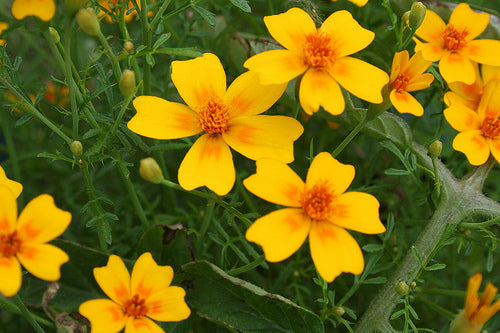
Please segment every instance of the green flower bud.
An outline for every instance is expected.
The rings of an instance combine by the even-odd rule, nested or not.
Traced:
[[[420,27],[424,20],[426,13],[426,9],[425,5],[421,2],[414,2],[411,7],[410,13],[409,16],[409,25],[412,30],[415,31]]]
[[[404,296],[408,294],[409,292],[409,287],[406,282],[402,281],[400,281],[396,287],[396,291],[399,295]]]
[[[416,282],[414,281],[412,281],[410,285],[411,290],[414,291],[416,290],[417,286]]]
[[[51,27],[49,27],[49,31],[52,38],[56,44],[60,42],[60,37],[58,32],[55,28]]]
[[[120,78],[119,85],[119,89],[123,96],[127,97],[133,94],[135,91],[136,84],[135,75],[134,71],[126,69],[125,69],[122,74]]]
[[[434,159],[435,159],[440,156],[440,155],[442,151],[442,142],[438,140],[435,140],[429,147],[429,154],[433,160]]]
[[[73,154],[77,157],[82,155],[83,147],[81,142],[79,141],[73,141],[70,145],[70,149]]]
[[[333,312],[339,316],[341,317],[342,316],[345,314],[345,311],[343,307],[341,306],[336,306],[333,308]]]
[[[125,51],[130,52],[134,49],[134,45],[131,41],[127,41],[124,43],[124,47]]]
[[[405,26],[409,26],[409,23],[410,11],[406,11],[405,14],[404,12],[401,18],[401,21],[404,22]]]
[[[161,182],[164,178],[161,169],[157,163],[152,157],[147,157],[149,158],[141,159],[140,164],[139,172],[141,177],[146,180],[153,183],[157,184]]]
[[[76,19],[82,31],[89,35],[94,36],[98,35],[100,32],[100,26],[94,9],[90,8],[81,8],[76,15]]]

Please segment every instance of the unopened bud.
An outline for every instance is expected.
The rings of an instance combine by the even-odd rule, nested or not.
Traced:
[[[427,10],[425,6],[422,2],[414,2],[411,7],[409,17],[409,25],[412,30],[415,31],[421,26],[424,20],[426,14],[426,10]]]
[[[341,306],[336,306],[333,308],[333,312],[339,316],[341,317],[342,316],[345,314],[345,309]]]
[[[60,42],[60,36],[58,32],[55,28],[51,27],[49,27],[49,31],[51,36],[53,40],[56,44]]]
[[[87,1],[88,0],[65,0],[64,2],[65,8],[68,13],[72,15],[73,14],[81,8],[82,8]]]
[[[429,154],[433,160],[434,159],[435,159],[440,156],[440,155],[442,151],[442,142],[438,140],[435,140],[429,147]]]
[[[401,18],[401,21],[404,22],[405,25],[409,26],[409,23],[410,11],[406,11],[405,14],[404,12]]]
[[[402,281],[400,281],[396,287],[396,291],[399,295],[404,296],[408,294],[409,292],[409,287],[406,282]]]
[[[147,157],[149,158],[141,159],[140,164],[139,172],[141,177],[146,180],[153,183],[157,184],[161,182],[163,179],[163,175],[161,169],[157,163],[152,157]]]
[[[100,32],[100,26],[94,9],[90,8],[81,8],[76,15],[76,19],[81,29],[87,34],[93,36],[97,36]]]
[[[77,157],[82,155],[83,147],[81,142],[79,141],[73,141],[70,145],[70,149],[73,154]]]
[[[133,94],[135,91],[136,84],[135,75],[134,71],[127,69],[125,69],[122,74],[120,78],[119,85],[119,89],[123,96],[127,97]]]
[[[134,48],[134,44],[130,41],[126,41],[124,44],[124,48],[127,52],[131,52]]]
[[[410,289],[413,291],[415,291],[417,287],[417,285],[415,281],[412,281],[410,285]]]

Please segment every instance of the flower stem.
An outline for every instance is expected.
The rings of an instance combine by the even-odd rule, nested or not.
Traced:
[[[14,295],[11,299],[18,308],[23,316],[28,320],[34,329],[37,333],[45,333],[44,329],[42,328],[36,320],[33,315],[26,306],[18,295]]]
[[[252,262],[246,265],[233,269],[228,272],[229,275],[234,275],[232,276],[238,275],[251,270],[259,266],[263,263],[265,262],[265,256],[261,255]]]
[[[364,115],[360,122],[357,125],[332,153],[332,155],[335,159],[346,147],[356,136],[364,127],[368,121],[368,119],[366,115]]]

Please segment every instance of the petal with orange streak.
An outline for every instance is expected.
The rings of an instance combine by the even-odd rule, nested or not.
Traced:
[[[339,161],[332,157],[331,153],[323,152],[317,155],[313,160],[308,170],[306,182],[307,187],[313,187],[315,184],[327,182],[330,190],[332,190],[337,195],[344,193],[353,181],[355,174],[355,170],[354,166],[340,163]]]
[[[415,37],[414,40],[416,44],[415,48],[415,52],[422,52],[422,55],[425,60],[433,62],[438,61],[443,57],[445,51],[439,42],[431,43],[425,43],[418,41]]]
[[[409,82],[405,89],[407,92],[414,91],[425,89],[428,88],[433,81],[434,80],[434,76],[430,73],[425,73],[415,77],[411,80]]]
[[[23,244],[20,251],[16,254],[22,265],[33,275],[45,281],[56,281],[60,279],[60,269],[63,264],[69,261],[69,256],[62,250],[57,247],[50,244]]]
[[[20,290],[22,282],[22,273],[21,266],[19,262],[14,255],[8,258],[2,256],[0,259],[0,277],[1,275],[0,284],[0,294],[2,294],[6,297],[11,297],[15,295]]]
[[[464,3],[460,3],[453,11],[450,17],[449,21],[449,25],[451,25],[455,28],[460,31],[466,30],[467,32],[466,40],[469,41],[475,38],[481,34],[485,30],[488,25],[489,21],[489,14],[485,13],[478,13],[472,10],[468,4]]]
[[[178,179],[180,186],[189,191],[202,186],[206,186],[219,195],[226,195],[232,188],[235,181],[235,171],[231,152],[229,147],[223,140],[221,135],[213,136],[209,134],[204,134],[196,141],[190,149],[181,163],[178,172]]]
[[[419,37],[428,42],[435,42],[440,43],[442,39],[441,33],[445,29],[446,25],[442,18],[434,12],[430,10],[427,10],[423,21],[420,27],[417,29],[415,34]],[[414,52],[417,52],[416,48]]]
[[[500,81],[491,80],[487,83],[484,88],[483,94],[477,111],[480,120],[484,120],[486,118],[492,118],[494,121],[500,117]]]
[[[115,255],[110,255],[106,266],[101,267],[97,267],[93,270],[96,281],[106,295],[118,304],[122,305],[131,298],[130,289],[130,276],[126,266],[121,258]]]
[[[339,84],[332,77],[328,72],[321,70],[309,69],[303,76],[300,83],[299,94],[300,103],[304,111],[310,115],[318,111],[321,105],[328,112],[334,115],[339,115],[344,111],[345,103]]]
[[[156,294],[160,293],[169,287],[174,275],[172,267],[168,266],[159,266],[154,260],[150,252],[146,252],[139,257],[135,263],[131,275],[131,295],[139,295],[143,298],[148,299]]]
[[[278,262],[288,258],[299,249],[306,239],[310,229],[311,221],[304,213],[302,209],[294,208],[285,208],[270,213],[256,220],[246,232],[246,240],[256,243],[262,247],[267,261],[272,262]]]
[[[128,128],[135,133],[144,136],[157,139],[174,139],[192,136],[201,132],[202,130],[199,123],[199,117],[197,113],[187,106],[179,103],[170,102],[158,97],[150,96],[139,96],[132,101],[137,112],[127,124]]]
[[[0,234],[9,234],[13,233],[16,228],[17,218],[17,205],[16,198],[10,188],[5,185],[0,185]]]
[[[303,132],[303,127],[297,120],[291,117],[283,116],[255,115],[257,116],[241,117],[233,119],[228,130],[222,134],[224,141],[232,148],[244,156],[253,160],[264,158],[273,158],[286,163],[290,163],[294,160],[293,145]]]
[[[300,201],[305,185],[301,178],[285,163],[272,159],[261,159],[256,162],[256,173],[245,179],[243,183],[247,190],[259,197],[267,201],[280,205],[291,207],[301,207]]]
[[[488,140],[482,134],[481,130],[472,130],[459,133],[453,141],[453,148],[465,154],[470,164],[478,166],[484,164],[488,160],[490,153],[490,146]]]
[[[472,84],[475,80],[475,73],[474,68],[470,60],[465,56],[461,53],[455,52],[445,52],[439,63],[439,71],[442,77],[448,82],[453,82],[458,81],[463,82],[467,84]]]
[[[49,21],[55,16],[56,6],[54,0],[36,0],[38,1],[30,0],[14,0],[12,7],[12,14],[17,20],[21,20],[27,16],[35,16],[39,18],[43,21]]]
[[[458,103],[452,103],[450,107],[444,110],[444,115],[449,124],[455,129],[460,132],[468,131],[473,130],[479,130],[481,127],[481,122],[477,113],[461,103],[457,102]]]
[[[136,317],[130,316],[127,320],[125,327],[125,333],[166,333],[160,326],[150,319],[144,316],[140,317]]]
[[[489,141],[490,149],[493,156],[497,161],[499,164],[500,162],[500,136],[496,136],[498,137],[493,138],[490,140]]]
[[[4,170],[0,165],[0,185],[4,185],[8,187],[12,192],[16,199],[21,193],[23,188],[22,184],[19,183],[15,181],[8,179]]]
[[[172,61],[172,68],[171,79],[185,103],[191,107],[191,109],[196,110],[205,105],[207,101],[214,97],[222,99],[226,91],[226,77],[224,69],[219,59],[216,55],[209,53],[205,53],[202,57],[198,57],[194,59],[182,61]]]
[[[145,305],[148,309],[147,316],[158,321],[180,321],[186,319],[190,316],[191,312],[184,299],[186,293],[183,288],[176,286],[171,286],[161,292],[147,299]]]
[[[119,333],[124,327],[128,317],[124,315],[121,306],[108,299],[93,299],[95,300],[90,300],[83,303],[79,306],[79,312],[91,322],[91,333]]]
[[[484,82],[486,83],[491,80],[500,80],[500,66],[481,65],[481,71]]]
[[[469,58],[473,61],[483,64],[494,66],[500,66],[500,40],[481,39],[479,40],[474,40],[469,42],[462,52]]]
[[[409,60],[409,55],[408,51],[404,50],[403,51],[395,53],[393,59],[391,69],[390,82],[392,83],[398,76],[401,72],[405,70],[408,64]]]
[[[286,12],[281,14],[268,16],[264,17],[264,21],[267,28],[272,37],[288,50],[301,50],[306,37],[308,35],[317,31],[316,27],[314,22],[310,16],[303,10],[299,8],[291,8]]]
[[[347,272],[355,274],[361,274],[364,268],[364,261],[361,249],[356,241],[346,230],[326,221],[316,221],[311,224],[311,229],[309,237],[309,244],[312,258],[318,272],[325,281],[331,282],[343,272]]]
[[[401,90],[393,89],[390,93],[390,100],[392,104],[397,111],[401,113],[408,113],[412,114],[416,116],[422,116],[424,112],[422,105],[410,94],[406,90]]]
[[[412,77],[418,76],[424,72],[429,68],[432,63],[431,61],[425,60],[421,52],[417,52],[416,54],[412,56],[408,63],[407,67],[407,71],[410,75]]]

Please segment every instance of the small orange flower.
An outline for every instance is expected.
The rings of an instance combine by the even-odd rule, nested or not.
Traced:
[[[43,194],[30,201],[18,217],[16,199],[13,192],[6,186],[0,185],[0,277],[0,293],[7,297],[14,296],[20,289],[22,282],[22,275],[21,264],[33,275],[43,280],[50,281],[57,281],[60,277],[60,266],[70,259],[65,252],[54,246],[46,243],[62,234],[68,226],[71,220],[71,214],[56,207],[53,198],[49,195]]]
[[[0,22],[0,35],[2,34],[4,30],[6,30],[9,26],[9,24],[4,22]],[[0,45],[4,45],[5,44],[5,40],[4,39],[0,39]]]
[[[405,50],[395,54],[393,60],[389,85],[390,85],[390,100],[394,107],[401,113],[410,113],[416,116],[422,116],[424,112],[422,105],[411,95],[407,92],[428,88],[434,79],[433,75],[429,73],[421,74],[433,63],[423,59],[421,52],[416,53],[410,60],[408,52]]]
[[[43,21],[49,21],[55,16],[56,6],[54,0],[14,0],[11,11],[13,16],[19,21],[27,16],[35,16],[39,18]]]
[[[442,77],[448,82],[460,81],[471,85],[476,78],[472,61],[495,66],[500,66],[500,40],[473,40],[484,31],[489,22],[489,15],[485,13],[475,13],[467,3],[460,3],[453,11],[447,25],[434,11],[427,10],[423,23],[416,31],[416,35],[428,43],[424,43],[414,37],[416,43],[415,52],[421,51],[424,59],[434,62],[439,60],[439,70]]]
[[[124,19],[125,23],[132,21],[137,12],[132,1],[128,1],[127,9],[124,5],[127,0],[102,0],[97,3],[109,12],[113,12],[115,16],[124,15]],[[99,17],[105,16],[106,21],[109,23],[114,23],[113,18],[108,14],[105,11],[101,10],[99,14]],[[137,3],[140,10],[140,0],[138,0]]]
[[[12,192],[12,193],[16,199],[21,193],[23,188],[22,184],[19,183],[15,181],[8,179],[4,170],[0,165],[0,186],[4,185],[8,187]]]
[[[152,257],[151,253],[147,252],[141,255],[137,260],[130,275],[122,259],[115,255],[111,255],[106,266],[94,268],[94,277],[101,288],[110,299],[97,299],[86,301],[80,305],[79,312],[91,322],[91,332],[117,333],[125,327],[125,333],[140,332],[145,333],[149,332],[153,333],[164,332],[153,320],[164,322],[168,321],[175,322],[183,320],[189,317],[191,312],[184,299],[185,291],[180,287],[170,285],[174,276],[173,269],[169,266],[159,266]]]
[[[244,186],[252,193],[270,202],[289,207],[275,211],[256,220],[246,232],[246,239],[262,246],[266,259],[271,262],[278,262],[286,259],[299,249],[308,236],[311,255],[317,270],[324,280],[330,282],[343,272],[359,274],[364,270],[364,261],[361,249],[355,240],[344,228],[370,234],[382,233],[386,230],[379,218],[379,202],[373,195],[360,192],[345,192],[354,178],[355,170],[353,166],[340,163],[328,153],[324,152],[316,156],[310,165],[305,184],[301,179],[288,165],[275,160],[265,159],[257,161],[257,172],[243,181]]]

